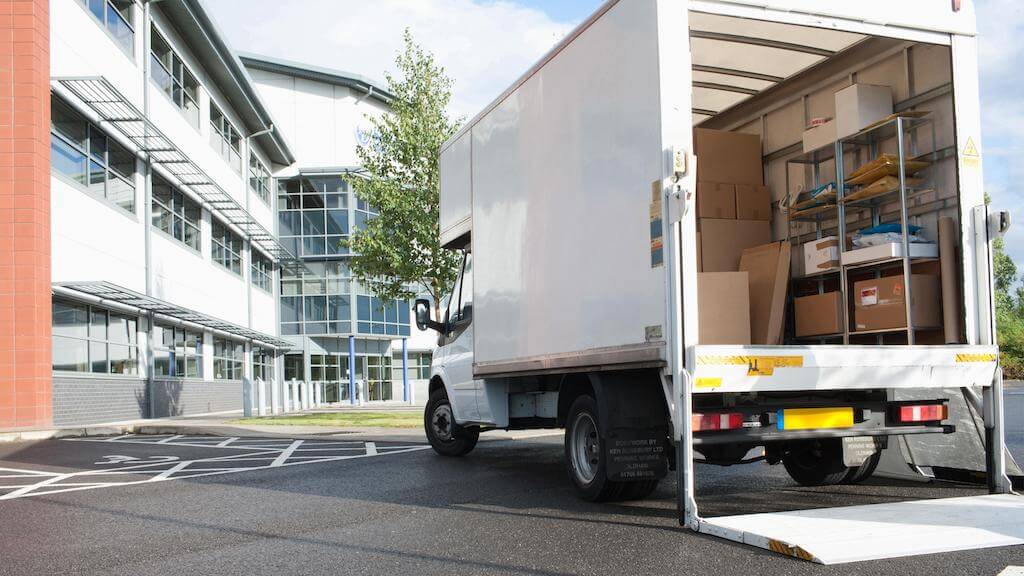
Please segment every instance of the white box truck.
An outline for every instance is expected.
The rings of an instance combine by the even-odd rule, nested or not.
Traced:
[[[472,450],[482,429],[565,428],[567,473],[583,496],[592,500],[644,497],[671,468],[679,472],[679,520],[690,528],[809,559],[832,562],[1024,542],[1024,507],[1012,491],[1003,442],[1002,386],[995,339],[990,242],[1008,226],[1008,214],[988,212],[983,194],[975,20],[971,0],[908,0],[888,3],[797,0],[608,0],[441,148],[441,244],[464,253],[460,275],[439,319],[431,317],[432,303],[416,301],[417,324],[440,333],[432,365],[425,425],[430,442],[440,455],[461,456]],[[791,301],[781,345],[704,345],[698,333],[698,224],[694,195],[700,173],[693,127],[759,135],[764,179],[772,194],[771,240],[794,245],[867,225],[902,222],[902,242],[907,249],[909,223],[935,239],[941,219],[953,219],[956,256],[942,273],[957,280],[943,301],[953,334],[915,329],[908,305],[910,328],[870,331],[852,329],[852,285],[865,274],[875,278],[935,265],[934,259],[892,258],[871,269],[841,267],[827,282],[845,298],[842,333],[811,341],[793,336]],[[957,470],[987,477],[991,494],[919,508],[831,510],[824,516],[701,518],[694,495],[694,460],[724,465],[760,460],[783,464],[794,480],[806,486],[858,482],[882,465],[890,472],[956,479]],[[862,204],[833,202],[831,217],[809,224],[794,217],[794,189],[842,176],[884,152],[928,164],[927,188],[898,161],[897,191]],[[834,116],[834,93],[856,82],[892,87],[895,115],[810,155],[802,150],[802,134],[812,118]],[[905,519],[888,530],[858,522],[860,515]],[[910,544],[907,526],[931,523],[939,527]]]

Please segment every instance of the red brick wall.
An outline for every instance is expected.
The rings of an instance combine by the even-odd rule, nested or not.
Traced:
[[[50,168],[49,145],[50,108],[49,73],[49,0],[0,0],[0,429],[43,427],[52,424],[50,242]]]

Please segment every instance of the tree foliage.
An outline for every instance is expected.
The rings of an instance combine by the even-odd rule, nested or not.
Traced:
[[[388,89],[394,96],[389,114],[367,117],[373,128],[373,134],[368,145],[358,147],[356,151],[366,176],[353,181],[355,195],[380,213],[367,222],[365,229],[354,231],[346,245],[354,255],[350,262],[352,274],[383,300],[410,299],[423,289],[438,303],[455,282],[460,255],[441,248],[439,236],[439,147],[457,131],[457,123],[448,117],[446,110],[451,94],[452,82],[430,54],[420,49],[407,29],[404,34],[404,51],[396,57],[397,75],[386,75]]]
[[[1019,286],[1011,293],[1012,289],[1019,279],[1017,266],[1006,252],[1003,238],[997,238],[993,243],[993,278],[995,290],[997,337],[1000,348],[1000,362],[1007,379],[1024,379],[1024,287]],[[991,200],[986,192],[985,203],[989,204]]]

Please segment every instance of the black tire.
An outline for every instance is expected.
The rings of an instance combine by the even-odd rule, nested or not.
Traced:
[[[451,405],[443,389],[439,389],[431,393],[424,414],[424,425],[427,438],[434,451],[443,456],[456,457],[463,456],[471,452],[478,442],[480,431],[479,427],[473,426],[462,427],[455,423]]]
[[[654,492],[659,483],[659,479],[632,481],[625,484],[619,497],[622,500],[640,500],[644,499]]]
[[[877,467],[880,460],[881,452],[879,451],[868,457],[860,466],[848,468],[848,473],[843,477],[842,484],[857,484],[866,480],[871,477]]]
[[[577,398],[570,407],[566,422],[565,445],[565,456],[567,473],[583,499],[591,501],[607,501],[617,499],[625,487],[625,483],[611,481],[607,477],[604,445],[605,439],[601,437],[599,416],[596,401],[590,396],[584,395]]]
[[[806,441],[794,446],[783,456],[783,463],[787,472],[794,481],[803,486],[819,486],[834,485],[842,482],[850,469],[843,464],[842,457],[842,444],[840,439],[821,439]]]

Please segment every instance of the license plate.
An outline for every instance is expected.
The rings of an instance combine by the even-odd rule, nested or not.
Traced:
[[[840,407],[838,408],[814,408],[780,409],[777,414],[777,429],[782,430],[804,430],[828,428],[851,428],[854,424],[853,407]]]

